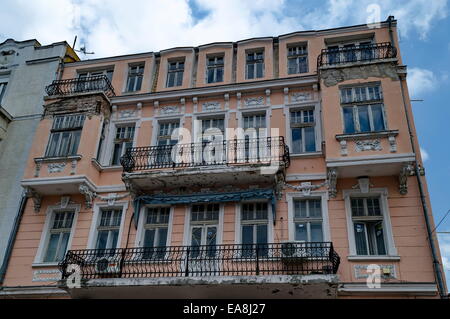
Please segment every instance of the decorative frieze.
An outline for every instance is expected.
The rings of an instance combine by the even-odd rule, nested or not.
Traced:
[[[180,113],[179,107],[175,105],[166,105],[168,106],[163,106],[159,108],[159,115],[167,115],[176,114]]]
[[[293,189],[297,191],[301,191],[303,196],[308,196],[310,195],[312,190],[318,189],[322,187],[327,185],[327,182],[322,183],[314,185],[310,182],[301,182],[299,186],[293,185],[292,185],[285,183],[285,187],[287,187]]]
[[[381,151],[382,149],[380,140],[376,139],[374,140],[366,140],[356,141],[355,144],[355,150],[356,152],[371,151]]]
[[[297,103],[301,102],[308,101],[312,100],[312,94],[309,92],[296,92],[291,94],[291,103]]]
[[[112,206],[114,205],[116,200],[119,200],[124,198],[130,195],[129,193],[124,194],[120,195],[117,195],[117,193],[110,193],[106,196],[97,195],[97,196],[100,200],[105,201],[107,202],[108,206]]]
[[[377,263],[376,267],[379,268],[380,272],[380,277],[384,279],[393,279],[397,278],[395,265],[389,264],[382,264],[378,265]],[[369,274],[373,275],[374,274],[373,270],[369,272],[368,267],[372,265],[354,265],[355,278],[358,279],[365,279],[369,277]]]
[[[264,96],[260,96],[258,97],[245,98],[244,100],[244,107],[253,107],[264,106]]]
[[[32,281],[35,282],[56,282],[60,280],[62,274],[60,270],[56,269],[45,269],[43,270],[35,270],[33,273],[33,277]]]
[[[212,102],[206,102],[202,104],[202,111],[204,112],[208,112],[221,110],[221,106],[220,102],[214,101]]]
[[[48,171],[48,173],[58,173],[63,171],[66,165],[66,163],[64,162],[62,163],[50,163],[47,165]]]

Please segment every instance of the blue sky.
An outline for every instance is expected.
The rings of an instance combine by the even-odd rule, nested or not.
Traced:
[[[439,221],[449,208],[450,154],[449,126],[450,116],[450,33],[449,0],[329,0],[325,1],[289,0],[150,0],[39,0],[35,1],[15,0],[2,0],[2,9],[0,13],[0,43],[9,37],[21,40],[36,38],[43,44],[65,40],[71,44],[78,34],[78,44],[86,45],[87,50],[96,52],[87,58],[160,50],[178,46],[194,46],[217,41],[232,41],[259,36],[273,36],[300,30],[319,29],[366,23],[369,17],[378,17],[382,21],[392,14],[398,19],[401,49],[404,63],[408,66],[408,81],[412,99],[424,99],[413,104],[416,128],[425,160],[426,173],[435,220]],[[441,249],[447,269],[447,277],[450,284],[450,235],[440,235]],[[450,232],[450,215],[438,230]]]

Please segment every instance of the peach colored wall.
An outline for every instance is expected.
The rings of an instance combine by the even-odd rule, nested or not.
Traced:
[[[227,45],[221,44],[200,48],[198,55],[197,78],[196,87],[202,87],[218,85],[222,85],[231,83],[232,72],[233,47],[231,43]],[[207,58],[210,56],[221,55],[222,53],[224,56],[224,69],[223,80],[222,82],[208,83],[206,82],[207,76]]]
[[[273,49],[272,39],[264,40],[260,40],[257,39],[253,40],[249,40],[238,44],[237,55],[236,80],[238,82],[246,82],[266,80],[272,79],[274,77],[273,70],[274,70]],[[264,49],[264,73],[262,78],[252,79],[246,79],[246,51],[255,49]]]

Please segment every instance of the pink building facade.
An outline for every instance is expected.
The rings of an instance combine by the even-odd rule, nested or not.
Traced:
[[[2,297],[69,298],[367,298],[437,298],[445,291],[437,238],[426,233],[434,224],[412,113],[406,81],[406,66],[402,63],[395,20],[389,19],[376,28],[364,25],[317,31],[302,31],[275,37],[259,38],[90,60],[66,64],[61,76],[48,87],[44,114],[37,131],[22,184],[28,194],[2,290]]]

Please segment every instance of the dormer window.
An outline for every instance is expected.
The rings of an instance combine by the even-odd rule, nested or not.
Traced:
[[[288,74],[293,74],[308,73],[308,56],[307,45],[306,44],[293,46],[288,47]]]
[[[173,87],[180,86],[182,85],[184,70],[184,61],[169,61],[166,87]]]
[[[247,52],[246,57],[246,79],[253,79],[262,78],[264,75],[264,52],[263,50],[259,50],[257,51]]]
[[[224,64],[224,57],[222,56],[216,56],[214,57],[208,57],[207,60],[207,83],[210,83],[223,82]]]

